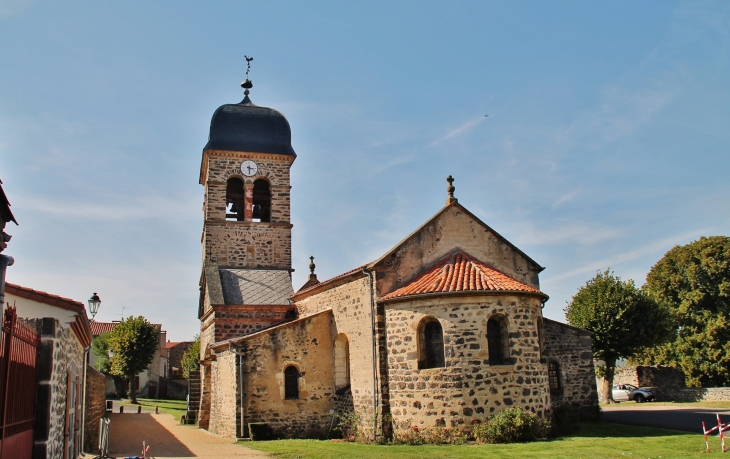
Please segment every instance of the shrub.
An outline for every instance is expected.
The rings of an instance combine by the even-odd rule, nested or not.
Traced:
[[[465,443],[467,439],[465,433],[458,428],[439,426],[430,428],[414,426],[409,426],[408,428],[396,431],[393,436],[393,444],[400,445],[415,445],[434,444],[438,445],[453,444],[461,444]]]
[[[258,422],[254,423],[248,423],[249,430],[249,434],[252,441],[272,440],[273,436],[273,432],[268,423],[262,422]]]
[[[349,411],[341,414],[335,415],[337,423],[332,429],[330,433],[330,438],[341,438],[350,441],[362,440],[361,438],[361,433],[360,424],[361,416],[359,412]]]
[[[552,424],[551,434],[554,436],[563,436],[577,431],[581,415],[579,410],[568,404],[560,404],[558,405],[554,405],[551,410]]]
[[[502,411],[485,422],[475,425],[472,433],[476,441],[483,443],[504,443],[525,442],[546,439],[550,432],[550,420],[546,418],[541,418],[534,413],[525,411],[516,407]]]

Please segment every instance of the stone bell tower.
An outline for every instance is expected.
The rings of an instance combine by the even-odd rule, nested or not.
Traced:
[[[291,318],[294,311],[288,296],[293,292],[291,278],[290,168],[296,157],[291,144],[291,131],[287,119],[277,110],[254,105],[249,97],[251,81],[247,79],[242,85],[245,97],[240,103],[223,105],[216,110],[211,121],[209,139],[203,150],[199,182],[205,189],[203,211],[201,296],[198,316],[201,321],[201,357],[205,358],[207,346],[215,342],[248,334]]]
[[[204,223],[202,240],[203,260],[213,262],[222,267],[291,270],[290,168],[296,156],[291,144],[291,131],[287,119],[275,109],[253,105],[247,87],[243,101],[237,104],[226,104],[217,109],[211,121],[209,141],[204,148],[200,173],[200,184],[205,187],[204,209]],[[242,86],[251,86],[247,79]]]

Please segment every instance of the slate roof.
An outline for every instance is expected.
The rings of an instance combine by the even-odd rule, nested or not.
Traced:
[[[291,131],[289,123],[283,115],[275,109],[257,106],[246,96],[242,102],[237,104],[226,104],[218,108],[212,118],[210,128],[209,141],[203,149],[241,151],[278,154],[297,157],[291,145]]]
[[[291,277],[288,271],[282,270],[255,270],[223,268],[219,269],[224,301],[228,305],[290,305],[289,297],[293,292]]]
[[[428,268],[412,282],[384,296],[382,300],[394,299],[403,297],[433,293],[460,292],[474,291],[478,292],[491,291],[517,291],[545,295],[541,291],[520,282],[490,267],[463,251],[457,251],[446,256]]]

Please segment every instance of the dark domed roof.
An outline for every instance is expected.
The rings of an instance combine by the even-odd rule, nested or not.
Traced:
[[[289,123],[279,111],[270,108],[257,106],[246,95],[243,101],[237,104],[227,104],[218,108],[212,117],[208,144],[203,149],[241,151],[267,153],[296,156],[291,144],[291,131]]]

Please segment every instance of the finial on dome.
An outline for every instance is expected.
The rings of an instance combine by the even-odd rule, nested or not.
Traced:
[[[447,188],[448,196],[448,200],[447,198],[446,203],[447,205],[458,202],[458,199],[454,197],[454,194],[455,188],[452,183],[456,180],[450,175],[449,175],[446,180],[449,184]]]
[[[241,87],[244,88],[244,96],[248,96],[250,92],[249,89],[251,89],[253,86],[252,82],[248,77],[250,70],[250,63],[253,59],[253,57],[245,56],[244,56],[247,62],[246,78],[244,82],[242,82]]]

